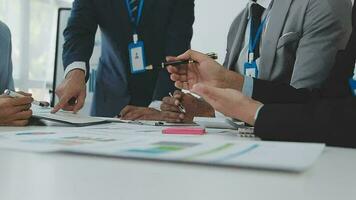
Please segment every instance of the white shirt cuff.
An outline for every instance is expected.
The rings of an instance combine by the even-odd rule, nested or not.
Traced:
[[[259,113],[261,109],[262,109],[264,105],[261,105],[257,110],[254,117],[255,122],[258,118]]]
[[[149,108],[151,108],[161,111],[160,107],[162,103],[162,101],[155,100],[157,101],[152,101],[150,105],[149,104]]]
[[[86,64],[85,62],[81,62],[77,61],[79,62],[74,62],[67,66],[67,68],[65,70],[64,74],[64,78],[67,78],[65,77],[69,74],[68,73],[72,71],[72,70],[79,69],[84,71],[85,75],[87,74],[86,69]]]

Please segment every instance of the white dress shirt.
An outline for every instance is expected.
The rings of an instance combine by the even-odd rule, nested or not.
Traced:
[[[245,39],[243,44],[243,48],[240,53],[239,56],[238,60],[235,67],[236,71],[243,73],[244,71],[244,65],[247,61],[248,55],[249,46],[250,32],[250,21],[249,21],[246,27],[245,35]],[[245,76],[245,81],[243,85],[242,92],[245,95],[251,97],[253,92],[253,78],[249,77],[250,76]],[[263,19],[267,16],[269,11],[268,9],[270,6],[272,2],[272,0],[257,0],[256,2],[264,8],[266,9],[264,15],[263,13],[262,19]],[[261,36],[260,49],[262,49],[262,43],[264,36],[265,33],[268,27],[269,19],[267,19],[267,22],[264,28],[264,30]],[[260,65],[260,58],[259,58],[257,59],[256,60],[258,70],[260,68],[259,63]],[[254,3],[252,0],[250,0],[249,4],[249,8]],[[250,13],[249,15],[249,20],[250,18]]]
[[[237,64],[236,69],[240,72],[244,72],[244,63],[247,62],[249,46],[250,29],[247,27],[250,27],[250,21],[249,21],[246,27],[244,44],[243,45],[244,47],[240,53]],[[253,91],[253,78],[249,76],[245,76],[242,92],[245,96],[252,97]],[[264,15],[263,13],[262,19],[266,17],[267,16],[269,11],[268,8],[271,6],[272,0],[257,0],[256,2],[264,8],[266,9]],[[264,30],[261,36],[260,49],[261,51],[262,47],[262,42],[264,37],[264,33],[265,33],[268,27],[269,21],[267,18],[267,22],[264,28]],[[257,120],[259,113],[263,106],[262,104],[257,110],[255,114],[254,119]],[[259,57],[256,61],[258,69],[259,69],[260,59]],[[254,3],[252,0],[250,0],[249,5],[250,9],[251,8],[251,4]],[[250,18],[250,10],[249,12],[249,20]]]

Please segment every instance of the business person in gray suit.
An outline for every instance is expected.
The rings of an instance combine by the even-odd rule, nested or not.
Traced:
[[[257,45],[254,59],[257,65],[258,74],[252,78],[288,83],[295,88],[307,88],[311,89],[320,87],[328,75],[334,63],[335,56],[338,50],[344,49],[351,33],[351,0],[257,0],[257,2],[250,1],[247,7],[238,16],[232,24],[229,32],[227,46],[227,52],[224,66],[243,75],[247,75],[244,68],[248,58],[249,44],[250,34],[250,20],[254,6],[259,7],[262,11],[262,19],[267,18],[260,40]],[[246,91],[248,96],[251,96],[249,91],[251,88]]]
[[[352,8],[350,0],[259,0],[255,1],[250,0],[245,8],[232,23],[228,36],[226,59],[224,63],[225,67],[240,74],[234,83],[237,90],[242,91],[244,95],[251,97],[253,93],[254,78],[288,84],[296,88],[305,88],[312,89],[319,88],[329,75],[334,62],[337,51],[345,47],[351,33],[351,17]],[[175,91],[175,98],[165,97],[160,110],[175,112],[180,111],[176,108],[177,100],[189,103],[188,108],[194,108],[187,114],[197,116],[213,116],[213,109],[201,101],[193,100],[180,92]],[[181,120],[185,114],[180,114]]]
[[[5,96],[6,95],[0,95],[0,126],[8,125],[11,126],[23,126],[28,124],[28,120],[32,116],[32,112],[30,109],[32,100],[31,96],[28,96],[20,98],[12,98]],[[8,28],[4,23],[0,21],[0,90],[1,94],[2,94],[5,89],[14,89],[14,84],[12,76],[11,48],[11,39],[10,32]]]

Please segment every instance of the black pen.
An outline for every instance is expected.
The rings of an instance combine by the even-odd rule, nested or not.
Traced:
[[[174,66],[176,67],[180,65],[184,65],[192,63],[195,63],[195,61],[191,60],[184,60],[180,61],[176,61],[168,62],[163,62],[162,64],[162,68],[164,68],[168,66]],[[217,58],[218,60],[218,57],[216,53],[207,53],[209,54],[205,54],[212,59],[216,60]]]
[[[12,91],[8,89],[7,88],[4,92],[4,94],[10,97],[15,98],[21,98],[26,96],[24,95],[20,94],[16,92]],[[50,104],[48,102],[40,101],[33,100],[32,104],[42,107],[49,107]]]

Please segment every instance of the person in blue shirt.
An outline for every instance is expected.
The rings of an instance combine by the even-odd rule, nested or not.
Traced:
[[[33,100],[30,95],[22,98],[11,98],[5,95],[0,95],[0,122],[0,126],[8,125],[9,126],[23,126],[28,124],[29,119],[32,115],[32,111],[30,110],[31,104]],[[0,20],[0,94],[1,94],[7,89],[14,89],[14,82],[12,76],[11,48],[11,36],[9,28],[2,22]]]

